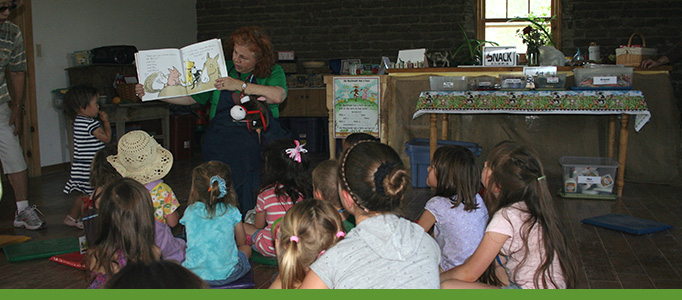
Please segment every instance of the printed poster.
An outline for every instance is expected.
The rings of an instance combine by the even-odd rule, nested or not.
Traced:
[[[333,86],[334,104],[334,138],[344,138],[353,133],[367,133],[379,138],[380,86],[380,77],[374,77],[342,77],[334,78]]]

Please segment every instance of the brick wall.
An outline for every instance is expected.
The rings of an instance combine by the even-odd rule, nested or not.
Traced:
[[[399,49],[421,48],[438,49],[450,49],[457,46],[462,36],[461,32],[455,22],[459,22],[473,35],[475,19],[475,0],[459,0],[455,6],[446,1],[387,1],[361,0],[339,1],[317,0],[263,1],[197,0],[198,40],[221,37],[242,26],[254,24],[262,27],[269,33],[277,51],[294,50],[298,61],[315,60],[326,60],[338,58],[358,58],[367,63],[379,63],[381,56],[388,56],[394,62]],[[426,6],[426,2],[434,2]]]
[[[452,49],[459,45],[463,37],[457,23],[464,27],[470,37],[474,37],[475,0],[440,1],[408,0],[381,1],[375,0],[356,0],[338,1],[320,0],[246,1],[224,0],[197,0],[198,40],[225,36],[237,28],[248,25],[260,25],[269,33],[277,50],[294,50],[299,62],[309,60],[327,60],[337,58],[359,58],[365,63],[378,63],[381,56],[387,56],[395,61],[398,50],[411,48]],[[660,52],[665,52],[682,37],[682,0],[564,0],[562,20],[562,50],[567,56],[574,55],[577,46],[585,53],[590,42],[594,41],[600,44],[602,55],[614,53],[616,47],[626,43],[631,34],[637,30],[644,34],[647,46],[658,48]],[[672,74],[678,97],[682,99],[682,64],[677,63]]]

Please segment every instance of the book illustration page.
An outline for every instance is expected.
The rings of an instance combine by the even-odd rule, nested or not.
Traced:
[[[140,51],[136,55],[136,62],[139,76],[138,80],[144,85],[145,94],[141,100],[146,101],[162,98],[185,95],[187,94],[186,86],[187,82],[182,76],[183,72],[179,71],[183,69],[179,52],[177,49],[161,49],[157,50]]]
[[[194,94],[205,91],[215,89],[214,85],[218,78],[227,76],[227,71],[221,43],[219,39],[215,39],[191,45],[181,49],[184,66],[184,76],[187,83],[187,94]]]

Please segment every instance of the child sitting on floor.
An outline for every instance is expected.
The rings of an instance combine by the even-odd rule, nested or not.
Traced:
[[[333,205],[340,215],[340,216],[343,221],[344,232],[348,232],[355,227],[355,218],[347,213],[341,204],[338,192],[338,171],[337,173],[338,164],[336,160],[326,160],[318,164],[312,172],[313,190],[314,199],[328,202]]]
[[[189,203],[180,222],[185,225],[187,236],[187,246],[185,260],[182,265],[192,271],[213,286],[228,284],[244,276],[251,268],[249,261],[251,254],[251,247],[247,245],[241,214],[237,207],[237,197],[233,187],[230,169],[228,165],[218,161],[210,161],[201,164],[192,171]]]
[[[494,147],[489,155],[482,173],[482,181],[486,189],[485,198],[492,215],[480,244],[471,257],[461,265],[441,274],[441,288],[504,288],[508,289],[549,288],[574,288],[577,277],[576,267],[566,237],[562,231],[561,220],[557,213],[542,165],[535,150],[525,145],[509,141],[504,141]]]
[[[117,146],[114,142],[105,146],[105,147],[97,151],[93,159],[90,176],[90,184],[94,189],[93,193],[85,201],[82,220],[84,226],[86,239],[89,245],[92,245],[99,233],[99,223],[98,210],[102,192],[107,185],[121,178],[120,174],[111,165],[107,160],[108,156],[117,154]]]
[[[100,205],[100,233],[94,244],[88,253],[86,265],[91,275],[89,288],[100,288],[105,284],[107,279],[114,275],[129,262],[150,263],[161,258],[161,252],[154,244],[154,221],[150,196],[147,190],[140,183],[128,178],[122,178],[107,186],[102,193]]]
[[[181,263],[184,259],[185,253],[185,241],[179,238],[174,238],[170,228],[178,224],[179,218],[177,210],[179,203],[171,188],[161,180],[170,170],[173,164],[173,156],[169,151],[158,144],[154,138],[144,131],[136,130],[127,133],[120,138],[118,144],[118,153],[107,158],[109,162],[118,172],[123,177],[132,178],[145,186],[150,193],[154,210],[153,212],[156,223],[155,243],[161,250],[164,259],[176,260]]]
[[[73,154],[71,166],[70,177],[63,190],[66,195],[78,191],[71,209],[64,220],[64,224],[83,229],[83,225],[80,219],[83,202],[82,198],[92,194],[93,190],[89,182],[91,165],[96,152],[111,140],[111,129],[107,114],[99,109],[98,99],[99,95],[96,89],[92,87],[80,85],[69,88],[64,98],[65,113],[73,119]]]
[[[440,250],[436,242],[417,224],[398,215],[410,185],[410,179],[399,155],[388,145],[371,141],[362,141],[355,144],[345,151],[339,161],[338,175],[341,203],[348,212],[355,216],[357,226],[347,234],[344,239],[329,249],[311,265],[300,288],[364,289],[421,288],[439,289],[439,270]]]
[[[440,267],[441,271],[446,271],[455,266],[462,264],[477,248],[483,236],[488,219],[487,210],[482,198],[476,193],[480,188],[480,171],[477,165],[475,155],[468,149],[460,146],[449,145],[438,148],[435,152],[431,164],[428,168],[428,176],[426,182],[429,187],[435,188],[435,195],[426,204],[425,209],[418,221],[427,233],[433,228],[433,237],[439,245],[441,250],[441,258]]]
[[[345,236],[339,215],[331,203],[312,199],[306,199],[294,205],[285,215],[281,222],[275,228],[277,256],[280,273],[270,287],[272,289],[294,289],[299,287],[311,264],[326,251]]]
[[[308,166],[307,151],[299,141],[290,139],[280,139],[267,145],[263,152],[264,169],[261,181],[261,188],[257,200],[255,220],[254,225],[248,224],[244,225],[247,235],[252,237],[253,249],[265,257],[276,257],[274,241],[271,232],[272,224],[278,219],[284,216],[287,210],[300,200],[312,196],[312,186]]]

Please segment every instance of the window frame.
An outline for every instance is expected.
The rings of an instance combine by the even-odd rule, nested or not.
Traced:
[[[561,11],[561,0],[551,0],[551,15],[556,17],[551,21],[550,25],[553,38],[555,45],[553,46],[557,49],[561,50],[561,22],[562,18]],[[477,0],[476,5],[476,24],[475,28],[476,32],[476,38],[480,40],[485,40],[485,0]],[[519,54],[523,55],[525,59],[525,54],[521,53]]]

